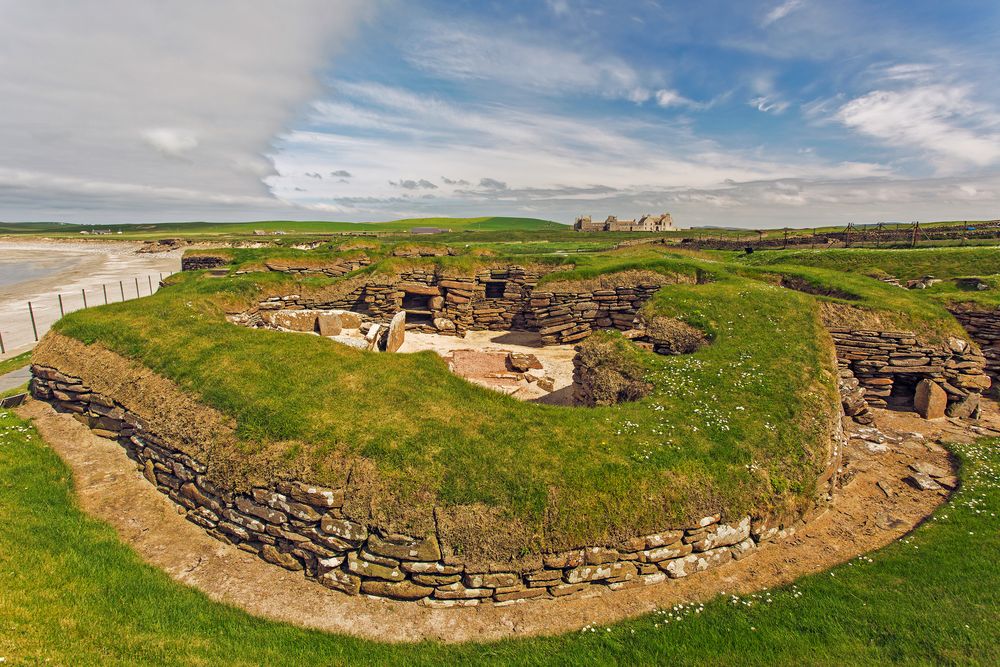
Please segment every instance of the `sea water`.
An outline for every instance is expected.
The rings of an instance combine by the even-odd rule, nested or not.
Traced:
[[[19,250],[11,251],[0,248],[0,288],[54,275],[73,266],[76,262],[75,258],[55,256],[44,251],[29,251]]]

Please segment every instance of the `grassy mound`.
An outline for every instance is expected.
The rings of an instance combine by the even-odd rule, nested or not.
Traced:
[[[334,288],[344,281],[310,277],[297,281],[278,273],[257,273],[219,279],[183,274],[151,298],[71,313],[55,327],[60,334],[108,348],[153,370],[206,404],[235,420],[238,442],[209,462],[246,484],[263,481],[262,475],[302,474],[313,483],[341,484],[350,471],[351,516],[401,532],[424,533],[434,528],[436,506],[449,546],[470,559],[512,557],[526,553],[614,541],[684,523],[721,509],[729,516],[798,507],[808,501],[828,451],[837,402],[832,352],[813,296],[727,273],[724,267],[640,251],[594,256],[558,278],[586,280],[614,270],[644,270],[689,276],[683,283],[664,286],[647,306],[645,316],[673,316],[708,334],[713,344],[691,355],[670,358],[643,351],[637,355],[653,391],[639,402],[589,409],[527,404],[476,386],[451,374],[436,354],[379,355],[351,349],[319,337],[237,327],[225,322],[224,312],[244,309],[265,295]],[[426,262],[465,262],[468,257],[447,257]],[[253,467],[260,459],[270,462],[265,471]]]
[[[903,280],[920,278],[927,275],[943,278],[973,275],[977,273],[1000,274],[1000,251],[995,247],[950,247],[946,248],[922,248],[889,250],[844,248],[838,249],[758,251],[749,256],[740,257],[741,262],[755,266],[792,265],[809,266],[843,272],[867,275],[879,273],[892,275]]]
[[[926,343],[936,343],[950,336],[968,337],[941,302],[927,298],[923,291],[908,290],[859,274],[805,266],[779,264],[769,266],[740,269],[741,274],[781,284],[793,289],[812,294],[824,304],[824,317],[828,325],[852,328],[897,331],[913,331]]]
[[[27,423],[0,410],[0,591],[0,656],[9,664],[137,665],[186,664],[272,665],[383,664],[740,664],[755,665],[846,664],[997,664],[1000,660],[1000,572],[994,562],[1000,547],[1000,477],[1000,440],[958,447],[963,485],[951,501],[913,535],[872,555],[801,580],[795,585],[736,600],[726,597],[699,606],[687,605],[618,624],[559,636],[483,644],[447,645],[389,645],[317,632],[255,618],[172,581],[119,542],[111,527],[82,515],[73,500],[70,472]]]

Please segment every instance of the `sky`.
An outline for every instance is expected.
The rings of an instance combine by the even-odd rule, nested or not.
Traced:
[[[630,217],[670,211],[679,226],[778,227],[921,220],[1000,218],[1000,3],[993,1],[748,0],[739,2],[643,0],[445,1],[427,0],[239,0],[139,2],[120,0],[0,0],[0,220],[54,220],[91,223],[193,220],[318,219],[364,221],[406,217],[515,215],[571,222],[579,215]]]

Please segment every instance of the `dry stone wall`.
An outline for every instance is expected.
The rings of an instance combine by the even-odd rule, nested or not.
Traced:
[[[866,422],[867,407],[885,407],[895,404],[913,406],[917,387],[922,380],[929,380],[940,387],[947,396],[949,416],[970,417],[978,405],[978,397],[989,385],[989,377],[985,374],[986,358],[967,341],[952,337],[944,344],[935,347],[921,344],[913,332],[887,332],[830,328],[835,345],[840,373],[840,388],[846,414]]]
[[[469,277],[442,276],[436,267],[414,268],[397,276],[371,276],[335,299],[321,299],[292,295],[271,297],[257,305],[259,310],[353,310],[373,319],[388,321],[399,311],[406,311],[408,329],[460,335],[475,329],[538,331],[544,345],[580,342],[596,330],[614,328],[624,331],[635,329],[639,310],[670,278],[649,272],[614,284],[558,283],[539,290],[537,285],[545,270],[514,265],[489,267]],[[981,392],[991,386],[984,369],[988,366],[994,378],[1000,373],[1000,312],[962,311],[955,314],[983,346],[984,355],[966,341],[954,338],[937,347],[921,344],[914,333],[829,328],[835,344],[840,373],[839,385],[846,414],[861,422],[870,422],[869,407],[887,407],[890,403],[913,405],[918,383],[928,378],[947,394],[947,414],[963,418],[975,414]],[[244,324],[264,325],[253,311],[243,316]],[[285,270],[284,265],[275,265],[272,270]]]
[[[331,277],[340,277],[358,269],[371,264],[371,260],[366,256],[359,256],[351,259],[341,259],[318,265],[298,264],[293,260],[274,259],[264,262],[267,269],[272,271],[302,275],[323,275]]]
[[[289,295],[269,297],[257,306],[262,310],[314,309],[321,310],[353,310],[374,319],[387,320],[401,310],[407,312],[407,328],[429,332],[462,335],[469,330],[518,330],[539,331],[543,344],[566,344],[580,341],[597,329],[615,328],[626,330],[633,328],[638,311],[669,278],[649,273],[633,280],[604,288],[563,286],[552,290],[538,290],[537,283],[548,270],[512,265],[485,268],[473,276],[461,277],[442,275],[433,267],[412,269],[394,277],[372,276],[352,290],[334,299]]]
[[[188,255],[181,258],[181,271],[187,271],[204,270],[217,268],[228,265],[230,260],[224,257],[207,255],[206,256],[194,255]]]
[[[443,551],[436,535],[416,536],[388,533],[356,521],[345,514],[345,489],[319,487],[300,480],[279,480],[240,494],[230,493],[213,479],[210,463],[197,460],[148,427],[149,421],[109,396],[94,392],[86,379],[65,374],[54,368],[32,365],[31,395],[71,414],[100,436],[115,439],[127,450],[146,479],[181,508],[188,519],[214,537],[286,569],[300,572],[322,585],[351,595],[364,594],[445,607],[491,603],[503,605],[525,600],[562,597],[655,584],[701,572],[753,554],[760,544],[792,534],[804,521],[802,513],[784,519],[743,517],[724,522],[719,514],[704,517],[694,525],[671,528],[611,545],[599,545],[521,559],[518,563],[496,563],[474,567]],[[832,444],[828,464],[818,483],[817,509],[831,499],[839,463],[841,434]]]
[[[985,361],[985,370],[992,380],[994,392],[1000,389],[1000,309],[985,309],[969,307],[954,307],[950,311],[964,327],[972,338],[981,348]]]

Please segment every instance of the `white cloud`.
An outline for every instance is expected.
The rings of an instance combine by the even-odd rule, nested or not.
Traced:
[[[656,103],[660,106],[665,108],[674,107],[700,107],[700,104],[683,96],[675,90],[669,89],[659,89],[655,95]]]
[[[759,111],[766,113],[771,113],[780,114],[787,110],[789,106],[788,102],[772,96],[766,95],[762,95],[750,100],[749,104],[755,107]]]
[[[964,165],[986,166],[1000,162],[1000,115],[996,110],[976,102],[972,97],[970,89],[964,86],[928,85],[898,91],[876,90],[848,102],[839,109],[835,117],[846,126],[879,140],[893,147],[927,151],[936,156],[938,169],[949,170]]]
[[[0,209],[4,218],[36,218],[51,210],[71,218],[75,211],[91,216],[96,200],[83,182],[122,186],[139,215],[159,217],[157,206],[174,206],[176,192],[209,192],[232,201],[252,201],[254,207],[271,196],[260,177],[274,170],[265,156],[273,138],[320,89],[315,72],[329,63],[332,47],[340,48],[369,10],[363,0],[303,0],[294,9],[264,0],[223,0],[207,3],[144,3],[127,0],[103,0],[87,3],[5,2],[0,29],[0,167],[48,176],[50,184],[78,183],[73,187],[46,188],[44,179],[32,180],[36,197],[25,197],[26,180],[0,192]],[[146,196],[146,207],[135,204]]]
[[[804,4],[803,0],[784,0],[786,1],[776,6],[765,15],[761,23],[764,28],[784,18],[792,12],[799,8]]]
[[[167,156],[178,157],[198,146],[198,139],[193,133],[183,130],[167,128],[153,128],[142,132],[141,137],[153,148]]]
[[[557,16],[564,16],[570,14],[570,6],[568,0],[546,0],[546,4],[549,8],[551,12]]]
[[[581,48],[560,48],[530,34],[504,35],[492,30],[466,27],[462,29],[435,24],[422,31],[424,35],[408,44],[407,59],[417,67],[438,77],[459,81],[488,81],[544,94],[567,93],[590,93],[638,102],[646,101],[650,95],[644,76],[620,58],[600,49],[594,52]]]
[[[886,168],[862,162],[828,163],[815,155],[799,153],[768,155],[756,150],[730,150],[693,136],[685,123],[647,122],[621,117],[578,118],[489,104],[448,102],[437,97],[372,83],[334,84],[340,101],[364,110],[365,118],[383,130],[359,134],[340,116],[315,116],[316,130],[287,133],[274,157],[283,176],[267,179],[276,195],[304,205],[336,202],[352,217],[364,219],[441,214],[469,215],[500,211],[550,215],[560,220],[592,205],[631,215],[649,211],[636,209],[643,193],[674,192],[684,188],[707,192],[713,208],[721,207],[728,197],[709,190],[728,180],[742,182],[800,177],[819,179],[859,179],[888,176]],[[311,184],[306,196],[294,190],[305,185],[304,171],[328,171],[336,166],[349,165],[354,176],[349,189],[332,183]],[[758,206],[786,208],[801,198],[796,192],[779,189],[756,197]],[[432,203],[418,201],[421,191],[413,174],[449,174],[441,178]],[[411,175],[413,187],[404,188],[397,179],[400,173]]]

